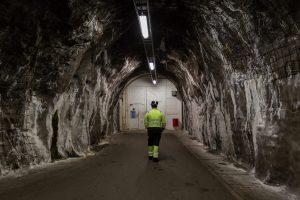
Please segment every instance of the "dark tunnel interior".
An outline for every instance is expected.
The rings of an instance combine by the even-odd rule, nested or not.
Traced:
[[[292,187],[300,187],[300,42],[299,38],[300,18],[300,1],[294,0],[169,0],[150,0],[150,7],[154,49],[157,67],[157,73],[175,83],[184,103],[186,122],[183,129],[213,151],[221,153],[233,162],[237,162],[249,170],[254,169],[256,177],[270,184],[283,184]],[[54,159],[85,155],[86,150],[106,137],[119,131],[118,118],[118,101],[127,83],[140,75],[149,75],[145,53],[139,25],[132,0],[50,0],[0,0],[0,9],[0,174],[5,175],[8,171],[48,162]]]

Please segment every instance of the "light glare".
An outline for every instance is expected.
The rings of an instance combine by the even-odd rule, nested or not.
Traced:
[[[145,15],[141,15],[139,16],[141,28],[142,34],[144,38],[148,38],[149,36],[148,25],[147,20],[147,16]]]
[[[153,62],[149,62],[149,64],[150,70],[154,70],[155,68],[154,63]]]
[[[157,82],[156,80],[153,80],[153,83],[154,85],[158,83]]]

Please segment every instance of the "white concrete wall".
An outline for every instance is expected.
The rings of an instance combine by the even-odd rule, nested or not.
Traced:
[[[158,109],[162,111],[165,115],[167,119],[167,129],[174,129],[172,123],[173,118],[179,118],[179,123],[181,126],[182,120],[182,102],[177,98],[172,96],[172,92],[177,90],[173,83],[166,79],[159,79],[157,85],[153,85],[150,77],[143,77],[136,80],[132,83],[125,89],[123,97],[125,104],[126,108],[121,110],[127,112],[122,114],[123,118],[125,115],[126,119],[121,120],[126,123],[122,125],[123,128],[134,129],[144,129],[144,115],[147,111],[151,109],[150,105],[151,101],[155,100],[159,102]],[[133,109],[134,107],[136,111],[136,118],[131,118],[130,113]]]

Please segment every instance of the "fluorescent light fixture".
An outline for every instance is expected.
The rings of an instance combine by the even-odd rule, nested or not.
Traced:
[[[145,15],[140,15],[139,17],[141,28],[142,34],[144,38],[148,38],[149,36],[148,24],[147,20],[147,16]]]
[[[153,84],[156,85],[157,83],[157,81],[155,80],[153,80]]]
[[[154,70],[155,68],[154,63],[153,62],[149,62],[149,64],[150,70]]]

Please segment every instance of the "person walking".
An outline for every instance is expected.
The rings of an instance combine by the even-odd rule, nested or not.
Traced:
[[[148,132],[148,156],[149,160],[154,160],[152,161],[157,162],[159,161],[159,156],[158,158],[159,152],[159,144],[161,137],[161,135],[166,126],[166,119],[165,115],[161,111],[157,109],[158,105],[158,101],[152,101],[151,104],[152,109],[144,115],[144,124]]]

